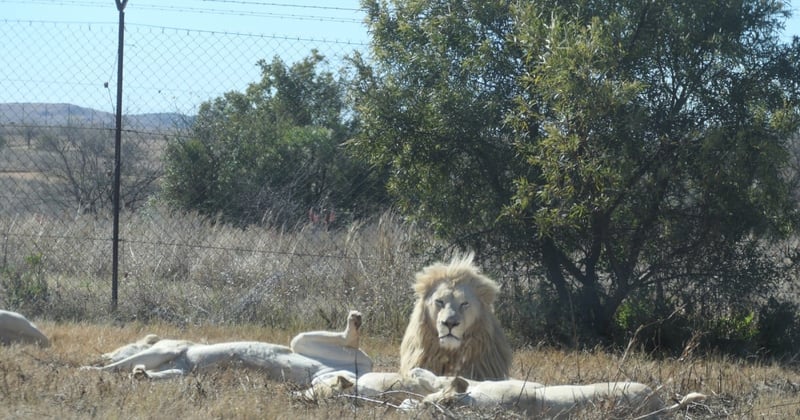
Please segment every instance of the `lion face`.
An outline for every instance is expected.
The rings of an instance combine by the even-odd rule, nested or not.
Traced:
[[[471,287],[461,284],[454,285],[442,282],[431,294],[426,303],[429,319],[433,321],[438,334],[439,344],[442,348],[449,350],[456,350],[462,345],[466,333],[475,322],[479,315],[480,304]]]
[[[478,268],[472,263],[473,254],[457,256],[448,264],[435,263],[416,273],[413,288],[417,297],[400,348],[400,371],[406,375],[414,368],[425,368],[437,375],[448,376],[460,375],[475,380],[507,379],[512,357],[511,348],[506,339],[502,327],[494,314],[493,305],[500,288],[496,282],[481,274]]]
[[[348,316],[348,327],[355,330],[359,330],[362,324],[362,315],[359,311],[351,310]]]

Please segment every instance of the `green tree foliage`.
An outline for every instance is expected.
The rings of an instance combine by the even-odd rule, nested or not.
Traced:
[[[409,211],[451,239],[535,261],[554,291],[561,308],[571,308],[579,325],[602,336],[611,336],[615,311],[629,296],[646,297],[652,306],[682,304],[695,311],[709,310],[702,302],[724,302],[732,312],[756,293],[767,292],[781,272],[763,242],[796,230],[796,207],[785,175],[788,141],[799,125],[800,42],[781,43],[778,32],[787,14],[784,2],[755,0],[734,2],[546,1],[533,2],[420,0],[398,2],[365,0],[377,63],[374,69],[360,68],[359,100],[364,126],[355,147],[374,162],[391,166],[391,189]]]
[[[407,214],[424,221],[448,238],[479,249],[492,238],[509,238],[515,231],[495,222],[514,191],[512,180],[527,169],[517,157],[512,128],[504,122],[518,88],[515,80],[521,69],[521,51],[505,41],[513,27],[509,19],[510,10],[507,1],[481,1],[449,2],[407,1],[390,4],[370,1],[363,3],[368,12],[375,62],[354,61],[359,75],[359,83],[355,85],[358,109],[362,120],[362,132],[352,144],[356,153],[378,166],[390,168],[389,190],[397,200],[397,205]]]
[[[307,217],[309,209],[319,212],[324,208],[335,211],[339,219],[365,216],[384,203],[380,175],[346,155],[341,145],[353,134],[355,125],[346,102],[344,80],[320,68],[325,58],[315,52],[311,56],[289,67],[277,57],[271,62],[259,61],[263,76],[259,82],[250,84],[245,92],[229,92],[223,96],[202,104],[189,136],[176,139],[168,145],[164,197],[179,208],[197,211],[239,224],[260,223],[293,224]]]
[[[51,296],[45,276],[44,257],[40,254],[32,254],[24,257],[24,264],[17,268],[12,265],[4,265],[0,271],[0,286],[4,291],[3,303],[12,309],[21,311],[27,314],[38,315],[45,313]]]

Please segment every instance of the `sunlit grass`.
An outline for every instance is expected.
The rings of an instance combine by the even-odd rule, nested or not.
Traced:
[[[250,339],[286,345],[301,330],[342,329],[348,309],[359,309],[365,316],[363,348],[373,357],[377,371],[395,371],[398,367],[398,348],[413,301],[410,282],[415,272],[432,260],[444,258],[440,243],[391,214],[334,231],[304,225],[295,230],[263,227],[241,229],[214,223],[196,215],[172,215],[156,211],[129,215],[122,228],[118,313],[110,313],[109,220],[85,216],[69,223],[32,215],[0,219],[0,230],[9,233],[4,242],[4,256],[7,267],[24,267],[27,256],[38,255],[48,284],[48,297],[16,309],[35,320],[54,343],[50,348],[16,346],[0,348],[0,418],[244,418],[440,418],[449,413],[458,418],[517,418],[513,413],[463,411],[431,411],[420,415],[397,413],[388,407],[346,398],[311,403],[294,401],[290,395],[298,387],[268,380],[255,371],[217,370],[161,382],[134,381],[125,373],[80,371],[78,367],[99,361],[99,355],[151,333],[205,343]],[[635,342],[627,353],[600,348],[582,351],[524,347],[526,341],[509,332],[517,346],[511,375],[546,384],[583,384],[595,382],[632,380],[650,385],[665,400],[691,392],[702,392],[710,397],[680,418],[800,418],[800,377],[796,360],[784,364],[686,352],[683,357],[659,358],[639,351]],[[574,417],[591,419],[609,418],[610,413],[597,406]]]
[[[126,374],[79,370],[80,366],[97,362],[100,354],[137,339],[148,333],[209,343],[244,339],[286,344],[296,332],[248,324],[227,326],[207,325],[183,327],[162,323],[128,323],[124,325],[41,321],[38,326],[53,340],[50,348],[16,345],[0,349],[0,418],[102,418],[106,419],[175,418],[301,419],[322,418],[419,418],[419,414],[399,413],[388,407],[357,400],[341,398],[315,403],[299,402],[291,397],[297,386],[268,380],[258,372],[235,369],[221,369],[164,381],[136,381]],[[675,418],[711,419],[794,418],[800,415],[800,372],[776,364],[752,363],[714,356],[690,356],[684,359],[658,359],[636,352],[626,354],[601,351],[567,351],[548,348],[516,350],[511,375],[547,384],[576,384],[615,380],[635,380],[651,385],[664,399],[694,391],[706,393],[710,399]],[[392,371],[398,368],[398,340],[370,336],[363,339],[362,346],[376,361],[376,370]],[[459,418],[517,418],[513,413],[454,410],[449,412]],[[574,418],[602,419],[608,414],[600,406],[576,414]],[[444,412],[428,411],[421,418],[442,418]]]

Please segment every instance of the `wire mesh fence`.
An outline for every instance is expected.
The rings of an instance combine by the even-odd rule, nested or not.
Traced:
[[[178,323],[248,321],[287,325],[313,316],[337,325],[350,306],[360,308],[380,324],[402,325],[408,299],[406,283],[434,241],[386,212],[367,219],[346,219],[334,224],[334,207],[290,208],[280,223],[224,223],[212,213],[200,213],[166,204],[161,195],[165,171],[165,151],[171,142],[181,142],[192,137],[192,128],[203,103],[209,104],[231,92],[243,92],[262,78],[263,64],[277,57],[284,63],[295,63],[314,53],[324,57],[322,64],[333,74],[338,72],[348,55],[366,50],[366,45],[335,41],[125,24],[124,69],[119,284],[119,306],[115,318],[144,320],[159,319]],[[111,288],[112,182],[114,170],[115,88],[117,81],[117,23],[3,21],[0,27],[0,51],[5,59],[0,74],[0,157],[1,305],[33,315],[62,319],[108,318]],[[266,197],[264,213],[277,212],[284,205]],[[352,189],[364,188],[359,179],[351,179]],[[302,290],[317,290],[313,297]]]

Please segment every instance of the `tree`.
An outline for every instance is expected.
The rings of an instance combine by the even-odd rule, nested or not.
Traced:
[[[310,209],[330,209],[345,217],[362,217],[382,204],[380,174],[346,155],[341,145],[352,136],[356,125],[346,101],[344,80],[327,71],[319,70],[325,58],[315,52],[304,60],[287,67],[277,56],[272,62],[259,61],[263,76],[260,81],[249,85],[245,92],[230,92],[221,97],[202,104],[196,120],[188,136],[176,139],[169,144],[166,154],[167,167],[164,188],[164,197],[179,208],[199,211],[208,215],[221,215],[227,221],[239,224],[264,222],[293,224],[306,217]]]
[[[781,43],[778,31],[788,12],[781,1],[698,2],[582,2],[540,1],[510,6],[507,1],[438,1],[365,1],[377,64],[373,70],[361,65],[360,110],[364,125],[355,147],[374,162],[392,166],[390,184],[407,211],[428,222],[442,234],[470,246],[486,247],[536,261],[563,308],[571,308],[579,324],[597,335],[610,337],[616,311],[627,298],[647,296],[666,306],[668,297],[692,305],[710,295],[733,306],[769,288],[780,273],[761,242],[796,231],[797,211],[785,175],[788,139],[798,128],[800,42]]]
[[[112,187],[113,183],[114,144],[112,131],[70,121],[65,126],[44,131],[38,139],[37,148],[46,152],[42,166],[48,175],[59,182],[52,183],[56,193],[48,196],[48,201],[65,209],[72,208],[81,213],[97,213],[103,211],[110,211],[113,203]],[[124,158],[124,169],[121,181],[121,208],[132,210],[143,204],[155,191],[157,181],[162,174],[161,166],[148,156],[147,152],[134,142],[127,141],[122,144],[121,154]]]
[[[366,1],[376,65],[358,58],[354,62],[359,78],[354,91],[363,128],[352,144],[355,153],[377,166],[390,168],[388,187],[403,212],[430,225],[439,233],[455,241],[478,248],[494,239],[496,244],[513,236],[516,228],[496,222],[514,192],[513,179],[527,169],[515,150],[513,128],[505,122],[519,88],[515,79],[521,70],[521,50],[504,40],[511,34],[510,7],[506,1],[427,2],[413,1],[392,3]]]

